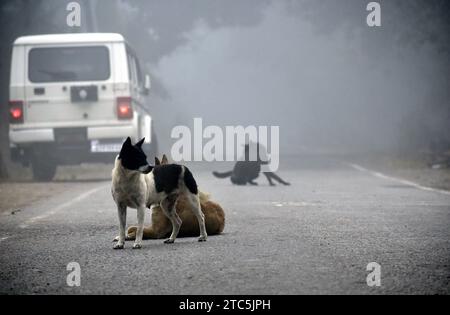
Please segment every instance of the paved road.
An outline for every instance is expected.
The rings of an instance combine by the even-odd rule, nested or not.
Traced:
[[[195,238],[178,239],[174,245],[164,245],[161,240],[145,241],[142,250],[132,250],[130,242],[124,251],[113,251],[111,241],[118,231],[115,208],[109,192],[109,183],[104,181],[73,182],[69,191],[28,207],[16,215],[1,215],[0,220],[0,293],[40,293],[87,294],[91,293],[206,294],[353,294],[407,293],[450,294],[450,194],[424,190],[370,174],[333,160],[303,157],[279,173],[293,184],[289,187],[269,187],[263,178],[259,179],[259,187],[237,187],[224,180],[215,179],[203,168],[193,167],[202,189],[210,192],[226,209],[227,221],[224,235],[210,237],[206,243],[197,243]],[[366,265],[374,261],[381,265],[381,287],[368,287],[366,283]],[[81,287],[70,287],[66,285],[67,264],[74,261],[81,265]],[[128,212],[128,223],[136,223],[134,209]]]

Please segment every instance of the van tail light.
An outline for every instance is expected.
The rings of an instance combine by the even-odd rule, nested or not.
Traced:
[[[131,104],[132,103],[131,98],[132,97],[118,97],[117,100],[117,113],[118,119],[124,120],[127,119],[132,119],[133,117],[133,112]]]
[[[17,100],[12,100],[10,101],[9,102],[9,122],[12,124],[19,124],[24,122],[23,103],[23,101]]]

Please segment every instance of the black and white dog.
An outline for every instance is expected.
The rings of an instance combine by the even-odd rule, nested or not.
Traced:
[[[200,229],[200,236],[199,241],[206,241],[207,235],[204,216],[200,207],[197,184],[192,174],[187,167],[175,164],[152,166],[148,164],[146,156],[141,147],[144,139],[133,145],[129,136],[123,144],[119,155],[117,156],[112,174],[112,196],[117,206],[120,226],[118,242],[114,245],[114,249],[123,249],[126,235],[126,221],[127,207],[137,209],[138,226],[135,241],[133,248],[141,248],[143,233],[145,210],[153,205],[159,204],[172,224],[172,234],[164,243],[173,243],[177,236],[182,222],[176,211],[176,204],[180,195],[185,194],[192,205],[192,209],[198,221]]]

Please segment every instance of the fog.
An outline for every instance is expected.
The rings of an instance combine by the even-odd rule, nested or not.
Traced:
[[[191,29],[182,33],[184,41],[168,54],[162,56],[152,68],[152,73],[168,93],[162,102],[164,108],[171,109],[166,118],[171,117],[174,124],[192,122],[192,117],[202,117],[206,125],[280,125],[281,152],[293,154],[302,150],[353,151],[375,151],[394,150],[419,143],[423,135],[435,137],[448,125],[448,117],[442,114],[413,116],[424,109],[432,112],[436,108],[429,102],[440,101],[448,91],[448,69],[442,67],[447,62],[436,46],[426,42],[415,46],[395,41],[387,23],[379,29],[369,29],[365,23],[366,12],[364,6],[355,5],[355,10],[343,13],[330,10],[319,10],[311,19],[298,12],[292,12],[288,2],[277,1],[262,7],[260,20],[253,25],[224,25],[214,28],[203,18],[196,19]],[[336,21],[340,17],[345,20],[344,14],[349,14],[347,22]],[[328,27],[334,20],[337,27]],[[298,2],[295,7],[302,9]]]
[[[345,1],[217,1],[80,1],[83,10],[83,25],[79,30],[65,26],[65,14],[54,14],[58,10],[64,12],[68,1],[50,1],[36,1],[36,14],[29,12],[30,21],[24,27],[24,34],[93,31],[122,33],[136,50],[153,80],[149,108],[154,120],[161,149],[167,151],[174,141],[169,135],[173,127],[180,124],[191,125],[194,117],[203,118],[204,125],[280,126],[281,153],[294,154],[306,151],[339,152],[411,151],[428,150],[435,143],[449,147],[449,38],[448,3],[444,1],[381,1],[382,26],[370,28],[366,23],[368,1],[349,0]],[[9,11],[29,9],[21,0],[5,6]]]
[[[213,294],[450,294],[450,0],[0,0],[0,294],[196,294],[199,298],[175,298],[173,303],[164,303],[165,310],[213,311],[222,309],[275,310],[279,304],[273,299],[222,300],[205,296]],[[367,6],[371,1],[381,4],[381,26],[369,26]],[[132,263],[122,264],[126,255],[133,259]]]
[[[425,45],[413,50],[406,47],[377,47],[369,53],[362,32],[346,32],[339,27],[326,34],[317,32],[311,22],[294,15],[289,14],[283,4],[278,3],[270,5],[263,10],[261,22],[251,27],[222,27],[213,29],[201,19],[196,22],[193,28],[184,34],[187,42],[161,58],[153,72],[168,92],[170,104],[181,109],[185,117],[203,117],[206,124],[223,125],[280,125],[282,147],[285,152],[293,153],[304,147],[327,147],[335,149],[376,149],[391,148],[397,144],[401,123],[410,111],[419,108],[433,91],[434,85],[448,75],[440,69],[433,50]],[[373,57],[374,53],[382,56]]]

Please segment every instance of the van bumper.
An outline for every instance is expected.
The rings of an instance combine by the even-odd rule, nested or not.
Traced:
[[[15,129],[17,130],[11,129],[9,131],[9,135],[10,143],[15,144],[32,143],[39,142],[51,142],[55,141],[53,129],[49,128],[50,129]]]
[[[53,128],[48,128],[30,129],[9,129],[9,135],[10,143],[17,145],[47,142],[55,142],[55,133]],[[136,131],[133,125],[122,125],[120,126],[90,127],[86,127],[87,140],[95,140],[125,138],[133,135]]]
[[[131,125],[121,125],[121,126],[65,128],[10,129],[9,133],[10,141],[11,157],[13,161],[19,162],[26,166],[34,156],[45,158],[55,158],[60,165],[69,164],[77,164],[85,162],[112,162],[120,150],[121,145],[124,139],[130,135],[133,139],[136,132],[135,128]],[[76,131],[72,135],[72,130]]]

